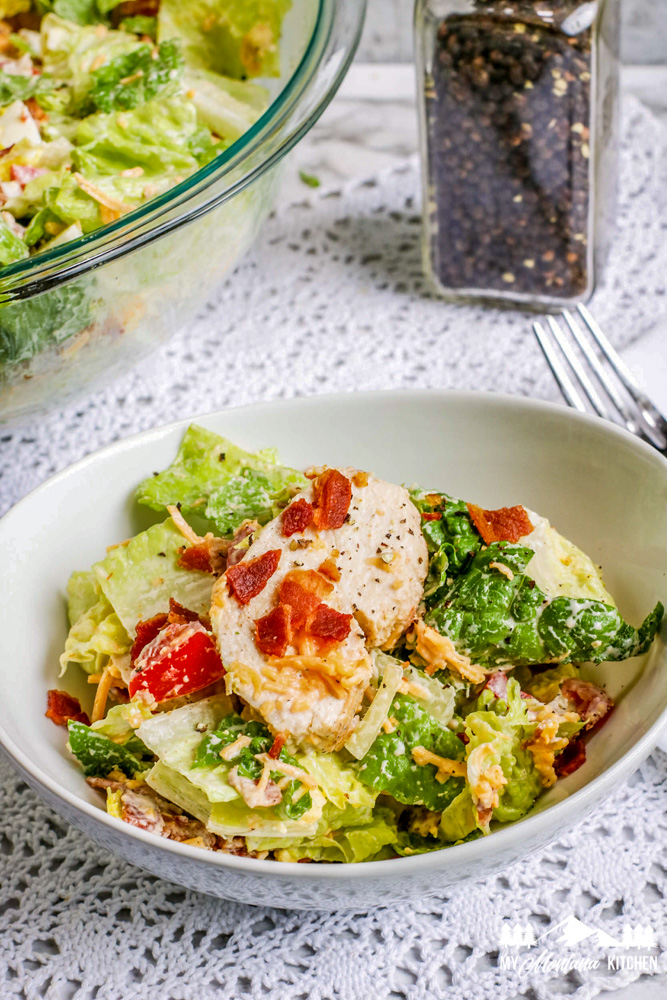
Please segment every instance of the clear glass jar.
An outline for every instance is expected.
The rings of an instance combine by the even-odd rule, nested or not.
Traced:
[[[559,308],[590,298],[604,263],[615,217],[620,0],[491,0],[417,0],[415,10],[424,186],[424,263],[439,292],[450,298],[520,304],[542,310]]]

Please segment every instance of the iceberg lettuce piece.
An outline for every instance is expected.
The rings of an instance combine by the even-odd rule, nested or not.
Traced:
[[[92,571],[104,596],[110,604],[130,636],[135,636],[137,622],[146,620],[161,612],[168,612],[170,598],[198,614],[208,614],[214,580],[209,573],[179,567],[178,562],[180,551],[186,542],[170,517],[164,522],[150,527],[125,543],[112,548],[104,559],[93,565]]]
[[[411,753],[414,748],[421,747],[443,758],[459,761],[464,757],[465,747],[454,733],[443,727],[414,699],[405,695],[396,695],[389,716],[396,721],[395,731],[388,733],[380,733],[359,766],[359,779],[377,790],[387,792],[401,803],[423,805],[432,810],[443,810],[459,792],[463,785],[464,778],[453,777],[441,783],[437,779],[437,768],[432,764],[417,764]]]
[[[637,630],[624,621],[616,608],[591,598],[547,597],[525,571],[534,553],[531,548],[506,542],[490,544],[475,555],[465,573],[457,576],[438,598],[438,602],[426,615],[425,622],[453,641],[458,650],[482,665],[524,665],[561,661],[616,661],[643,654],[653,642],[663,616],[663,606],[659,603]]]
[[[145,744],[136,737],[135,732],[144,720],[150,719],[152,715],[151,710],[141,698],[136,700],[113,706],[102,720],[92,723],[90,728],[95,732],[105,736],[114,741],[127,746],[129,740],[135,740],[137,745],[142,746],[146,750]]]
[[[379,793],[360,781],[353,766],[345,762],[340,753],[310,753],[299,758],[298,765],[318,782],[318,787],[330,804],[341,814],[350,809],[359,810],[372,810]],[[334,814],[330,810],[328,820],[335,822]]]
[[[131,642],[129,635],[92,574],[79,572],[72,575],[68,584],[69,614],[71,625],[60,660],[62,676],[69,663],[78,663],[87,673],[99,673],[107,664],[112,656],[120,657],[130,652]]]
[[[209,69],[239,79],[255,76],[277,76],[279,72],[279,41],[283,17],[291,5],[291,0],[193,0],[186,4],[179,0],[161,0],[158,17],[158,40],[177,38],[181,40],[188,65]]]
[[[557,664],[552,668],[534,674],[528,667],[520,667],[512,674],[520,684],[522,690],[544,704],[548,703],[555,699],[559,694],[562,681],[569,678],[580,678],[580,668],[573,663]]]
[[[278,501],[286,500],[298,490],[309,485],[307,478],[295,470],[278,465],[275,451],[269,448],[252,455],[213,432],[193,424],[186,431],[175,460],[168,469],[143,481],[137,488],[136,495],[139,502],[159,511],[170,505],[180,504],[183,513],[197,515],[210,520],[220,534],[230,536],[243,520],[253,518],[264,524],[276,514]]]

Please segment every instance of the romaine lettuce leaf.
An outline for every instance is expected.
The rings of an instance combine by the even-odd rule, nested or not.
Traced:
[[[316,861],[354,863],[373,860],[385,848],[395,844],[398,836],[395,817],[391,810],[385,807],[377,807],[370,821],[361,825],[344,827],[277,850],[277,860],[297,862],[305,857]],[[253,850],[268,850],[263,839],[247,838],[249,848]]]
[[[602,581],[601,571],[584,552],[557,532],[545,518],[531,511],[527,511],[534,530],[521,538],[521,545],[532,549],[534,553],[528,565],[530,576],[548,597],[566,597],[598,600],[613,607],[616,603]]]
[[[116,705],[109,709],[105,717],[90,726],[93,731],[107,737],[116,743],[120,743],[131,750],[133,745],[140,747],[146,752],[145,744],[136,737],[135,730],[146,720],[152,717],[151,710],[142,699]]]
[[[37,6],[40,13],[51,12],[61,18],[79,25],[93,25],[99,23],[103,20],[98,4],[98,0],[37,0]]]
[[[153,526],[128,541],[111,549],[103,560],[93,565],[92,570],[103,594],[110,604],[130,636],[134,636],[137,622],[169,610],[169,599],[172,598],[185,607],[200,614],[209,612],[213,578],[208,574],[197,570],[185,569],[178,565],[179,553],[186,542],[170,518],[164,522]]]
[[[120,770],[128,777],[132,777],[138,772],[145,771],[150,764],[125,746],[115,743],[106,736],[93,730],[82,723],[70,721],[68,725],[69,739],[69,747],[80,763],[86,776],[96,776],[105,777],[114,769]],[[134,749],[141,746],[137,740]]]
[[[30,77],[15,73],[10,74],[0,70],[0,106],[5,106],[16,100],[25,101],[31,98],[36,98],[51,91],[54,86],[54,80],[47,74],[34,74]]]
[[[437,600],[437,596],[447,585],[447,579],[454,577],[466,569],[472,558],[480,549],[482,541],[470,518],[465,502],[450,497],[446,494],[424,491],[414,488],[411,492],[411,499],[422,515],[422,530],[429,552],[429,570],[425,586],[425,595],[429,605]],[[424,518],[425,514],[440,514],[439,519]]]
[[[118,26],[120,30],[144,37],[149,37],[154,40],[157,38],[157,18],[143,15],[136,15],[138,16],[127,17],[120,21]]]
[[[172,711],[158,714],[142,723],[138,730],[138,736],[163,764],[184,777],[193,785],[202,791],[209,802],[231,801],[239,798],[238,792],[228,784],[227,779],[230,764],[222,762],[218,755],[215,767],[195,767],[197,753],[205,733],[214,733],[222,721],[234,711],[229,696],[218,694]]]
[[[29,255],[28,247],[22,238],[13,232],[4,220],[0,219],[0,265],[6,265],[25,258]]]
[[[642,654],[650,647],[662,619],[663,608],[660,603],[637,630],[624,622],[616,608],[595,600],[564,597],[548,598],[524,571],[533,554],[531,549],[515,544],[500,542],[489,545],[475,555],[466,572],[455,578],[426,616],[426,623],[451,639],[459,650],[483,665],[518,665],[550,662],[619,660]]]
[[[275,452],[266,449],[256,454],[248,453],[211,431],[192,424],[186,432],[174,462],[168,469],[147,479],[138,486],[136,495],[139,502],[156,510],[162,510],[168,505],[180,504],[183,513],[202,516],[211,521],[220,534],[230,536],[244,519],[253,518],[264,523],[277,514],[276,503],[308,485],[309,480],[297,471],[278,465]]]
[[[523,691],[545,704],[556,698],[559,693],[562,681],[568,678],[579,678],[581,669],[573,663],[557,664],[552,669],[542,670],[538,673],[533,673],[529,667],[520,667],[512,674],[520,684]]]
[[[27,300],[20,301],[0,307],[0,362],[19,362],[28,360],[51,344],[58,344],[83,331],[90,323],[92,301],[90,292],[94,279],[88,278],[47,291]]]
[[[111,656],[122,656],[129,652],[131,645],[130,637],[110,604],[103,594],[96,580],[90,581],[91,574],[77,573],[72,576],[68,588],[70,621],[76,611],[83,608],[71,625],[60,660],[62,674],[69,663],[78,663],[87,673],[99,673],[107,664]],[[94,601],[85,607],[83,602]]]
[[[177,94],[183,73],[184,62],[178,43],[171,41],[161,43],[155,52],[149,44],[144,44],[130,52],[119,54],[91,72],[92,86],[88,94],[88,100],[97,111],[108,112],[130,110],[168,91]]]
[[[279,72],[279,42],[282,20],[291,5],[291,0],[193,0],[186,4],[179,0],[161,0],[158,18],[158,36],[160,40],[178,38],[182,41],[188,65],[209,69],[239,79],[255,76],[276,76]]]
[[[390,714],[396,720],[397,728],[391,733],[380,733],[367,754],[359,764],[359,779],[377,790],[387,792],[400,802],[408,804],[422,804],[432,810],[443,810],[462,788],[463,778],[451,778],[442,783],[436,779],[437,769],[433,764],[417,765],[410,752],[418,745],[446,759],[461,760],[466,750],[455,734],[443,727],[413,699],[404,695],[396,695]]]
[[[75,571],[71,574],[66,588],[68,604],[68,617],[70,626],[76,623],[81,616],[98,602],[101,593],[92,571]]]
[[[243,81],[233,80],[210,71],[198,69],[188,69],[185,75],[184,84],[186,91],[195,105],[199,122],[217,135],[232,142],[245,132],[258,118],[268,106],[269,100],[268,92],[263,87]]]

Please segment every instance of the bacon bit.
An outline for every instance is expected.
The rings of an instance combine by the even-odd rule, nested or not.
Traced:
[[[314,525],[319,530],[337,529],[342,526],[348,514],[352,493],[351,482],[336,469],[328,469],[314,482]]]
[[[23,187],[33,179],[47,172],[46,168],[34,167],[26,165],[12,164],[10,169],[11,179],[18,182]]]
[[[275,760],[279,758],[280,753],[285,744],[287,739],[286,735],[281,733],[277,733],[274,738],[274,741],[268,753],[269,757]]]
[[[466,745],[470,742],[470,740],[466,733],[462,731],[463,732],[459,732],[455,734],[465,746]]]
[[[151,642],[168,623],[169,615],[165,613],[160,613],[147,620],[138,622],[136,626],[136,636],[132,647],[130,656],[132,664],[136,660],[143,648]]]
[[[489,675],[484,686],[487,689],[491,690],[495,697],[505,699],[507,695],[508,677],[503,671],[497,671]]]
[[[568,678],[561,683],[560,690],[561,694],[570,702],[576,713],[584,720],[586,730],[593,728],[602,719],[607,716],[614,705],[613,699],[602,689],[590,682],[573,678]]]
[[[159,0],[124,0],[113,9],[110,14],[113,25],[117,27],[125,18],[137,16],[155,17],[159,10]]]
[[[442,519],[442,512],[425,512],[421,515],[423,520],[430,521],[438,521]]]
[[[243,561],[229,568],[226,572],[226,576],[230,592],[241,604],[245,605],[262,591],[277,568],[281,557],[281,549],[276,549],[268,551],[253,559]]]
[[[210,620],[207,616],[201,615],[185,607],[171,597],[169,603],[170,609],[168,617],[168,624],[184,624],[198,621],[205,629],[210,630]]]
[[[255,520],[246,519],[239,526],[235,532],[231,543],[228,548],[227,555],[227,567],[234,565],[242,560],[248,551],[248,547],[242,544],[246,538],[250,538],[260,527],[259,523]]]
[[[281,523],[282,533],[285,537],[289,537],[294,534],[303,532],[313,522],[314,512],[312,505],[308,501],[303,498],[299,498],[289,505],[283,512],[281,516]]]
[[[561,753],[556,756],[554,763],[554,768],[555,772],[558,777],[563,777],[573,773],[586,762],[586,747],[584,737],[578,734],[574,739],[572,739]]]
[[[214,572],[211,562],[209,547],[206,541],[203,541],[184,549],[177,561],[177,565],[185,569],[196,570],[213,574]]]
[[[262,618],[255,620],[255,642],[258,649],[267,656],[283,657],[292,639],[291,616],[291,608],[284,604],[280,604]]]
[[[350,625],[353,615],[341,613],[323,603],[318,606],[312,619],[308,622],[306,630],[308,635],[328,641],[343,642],[347,637],[350,631]]]
[[[62,691],[53,689],[47,692],[47,709],[45,716],[53,721],[57,725],[66,726],[69,720],[79,722],[89,726],[91,721],[88,716],[82,709],[78,699]]]
[[[32,118],[38,121],[43,121],[48,120],[48,114],[41,107],[36,100],[37,99],[31,97],[26,100],[25,104]]]
[[[287,573],[281,584],[279,592],[279,602],[289,606],[291,610],[291,623],[294,633],[302,628],[321,602],[333,589],[332,584],[316,571],[310,570],[293,570]]]
[[[352,482],[355,486],[359,488],[365,488],[368,484],[368,473],[361,471],[357,471],[352,478]]]
[[[532,532],[533,527],[523,506],[519,505],[509,508],[505,507],[497,510],[485,510],[475,505],[467,503],[467,508],[472,521],[487,545],[499,541],[517,542],[520,538]]]
[[[318,572],[332,581],[337,582],[340,580],[341,576],[340,572],[333,558],[327,558],[318,568]]]

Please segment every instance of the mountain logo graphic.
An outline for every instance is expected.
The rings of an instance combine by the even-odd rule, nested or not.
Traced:
[[[603,930],[590,927],[573,915],[570,915],[540,936],[536,942],[542,942],[549,938],[552,943],[556,943],[571,947],[577,945],[585,940],[590,943],[602,948],[617,947],[622,947],[624,942],[616,940]]]
[[[616,939],[603,930],[591,927],[571,914],[538,937],[530,923],[513,922],[505,921],[502,925],[499,940],[500,947],[517,948],[531,948],[548,940],[550,944],[572,948],[585,941],[596,948],[653,949],[657,947],[656,935],[651,926],[626,924],[623,928],[621,940]]]

